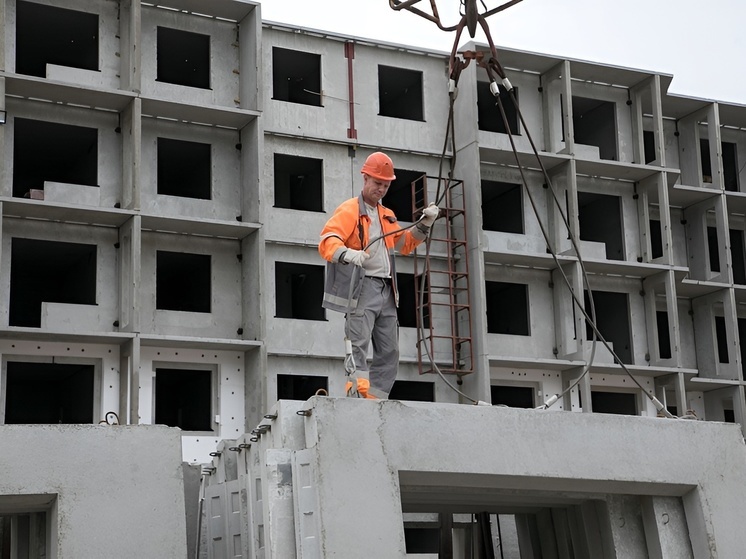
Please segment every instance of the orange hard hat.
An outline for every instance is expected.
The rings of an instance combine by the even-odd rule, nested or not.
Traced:
[[[391,181],[396,179],[393,163],[390,157],[381,152],[375,152],[367,158],[361,170],[361,173],[366,174],[378,180]]]

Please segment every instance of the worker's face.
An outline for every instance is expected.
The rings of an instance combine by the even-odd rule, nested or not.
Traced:
[[[372,206],[376,206],[386,194],[392,181],[377,179],[366,174],[363,174],[364,182],[362,192],[363,198],[366,203]]]

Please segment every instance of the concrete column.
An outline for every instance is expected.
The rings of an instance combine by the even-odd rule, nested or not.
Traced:
[[[259,69],[263,61],[261,34],[256,31],[261,29],[261,5],[257,4],[246,17],[238,23],[238,31],[240,39],[239,47],[240,74],[239,93],[241,102],[240,106],[244,109],[257,110],[263,106],[262,94],[263,88],[259,86],[262,73]]]

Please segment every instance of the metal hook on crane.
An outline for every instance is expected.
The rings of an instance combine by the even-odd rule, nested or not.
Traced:
[[[495,71],[501,79],[504,87],[508,90],[513,89],[497,59],[497,51],[492,38],[486,18],[521,2],[523,0],[510,0],[497,7],[490,10],[485,5],[483,0],[479,0],[486,9],[482,14],[478,12],[477,0],[461,0],[460,19],[457,24],[450,26],[444,25],[439,14],[437,6],[437,0],[430,0],[431,14],[426,11],[413,7],[422,0],[389,0],[390,7],[396,11],[407,10],[434,23],[443,31],[457,31],[449,61],[450,92],[454,93],[461,71],[467,67],[473,58],[479,66],[485,68],[492,79],[491,70]],[[481,27],[488,41],[491,57],[485,62],[483,53],[471,51],[465,51],[461,60],[457,55],[458,42],[465,27],[467,29],[471,38],[475,37],[477,25]]]

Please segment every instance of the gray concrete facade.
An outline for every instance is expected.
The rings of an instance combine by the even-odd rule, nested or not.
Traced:
[[[453,108],[454,140],[444,143],[449,112],[447,53],[263,21],[260,3],[246,0],[161,0],[154,5],[136,0],[0,0],[0,107],[7,119],[0,127],[0,429],[26,423],[96,424],[112,411],[126,424],[181,427],[182,459],[193,466],[209,463],[218,446],[247,436],[279,400],[305,401],[322,388],[333,397],[344,394],[343,316],[320,308],[325,264],[317,252],[318,234],[336,205],[360,191],[362,162],[373,151],[389,152],[402,179],[387,200],[405,226],[441,191],[438,176],[452,169],[462,210],[437,221],[432,236],[462,243],[452,250],[441,243],[396,261],[405,292],[400,315],[400,368],[392,399],[454,405],[474,402],[533,409],[560,395],[548,412],[602,412],[642,420],[631,425],[669,425],[653,420],[660,414],[745,425],[746,285],[746,106],[669,94],[670,74],[500,48],[500,59],[514,85],[522,120],[503,94],[517,155],[496,109],[485,71],[473,63],[462,72]],[[457,330],[468,343],[437,345],[436,365],[459,364],[447,377],[462,395],[437,377],[418,346],[413,285],[429,255],[431,297],[446,290],[436,274],[469,272],[455,303],[470,311],[454,321],[450,308],[429,305],[435,336]],[[603,506],[633,511],[649,534],[662,502],[625,489]],[[594,301],[599,329],[610,345],[597,344],[572,294],[587,306]],[[548,517],[511,520],[517,535],[542,532]],[[287,447],[278,445],[271,459],[277,485],[287,472]],[[685,493],[665,493],[654,498],[675,497],[689,529],[697,526]],[[682,453],[678,432],[650,430],[650,441],[671,436],[670,448]],[[593,419],[562,419],[579,439]],[[424,176],[428,186],[413,195],[409,183]],[[464,432],[479,441],[482,428],[475,424]],[[486,52],[486,45],[467,43],[462,49]]]

